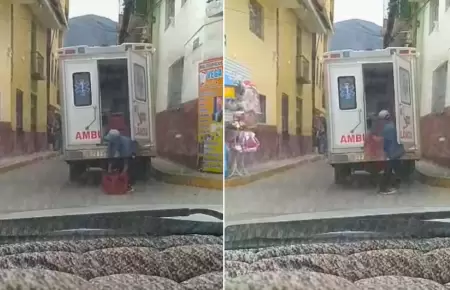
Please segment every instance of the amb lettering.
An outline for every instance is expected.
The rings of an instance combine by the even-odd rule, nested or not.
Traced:
[[[75,140],[93,140],[100,139],[101,137],[101,132],[99,131],[78,131],[80,132],[76,132]]]
[[[340,141],[341,144],[345,144],[360,143],[364,142],[364,138],[365,138],[364,134],[350,134],[346,135],[342,135]]]

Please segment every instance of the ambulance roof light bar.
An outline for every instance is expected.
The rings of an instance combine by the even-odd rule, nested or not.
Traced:
[[[384,56],[396,54],[409,56],[413,56],[417,55],[416,48],[406,47],[387,47],[389,48],[372,50],[371,49],[365,50],[341,50],[325,52],[323,58],[326,60],[338,59],[354,57],[365,57],[363,56],[371,57]]]
[[[120,45],[108,46],[90,46],[84,45],[60,48],[58,51],[58,56],[79,55],[93,53],[106,53],[123,52],[131,50],[132,51],[148,52],[153,53],[156,51],[152,44],[146,43],[124,43]]]

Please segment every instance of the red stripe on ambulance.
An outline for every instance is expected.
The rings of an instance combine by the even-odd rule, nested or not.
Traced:
[[[93,140],[100,139],[101,133],[100,131],[78,131],[80,132],[76,132],[75,140]]]

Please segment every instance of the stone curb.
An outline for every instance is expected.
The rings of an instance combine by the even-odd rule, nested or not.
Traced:
[[[211,179],[203,177],[195,176],[172,174],[164,172],[153,167],[154,175],[157,180],[171,184],[204,188],[205,188],[223,191],[223,181],[219,179]],[[242,186],[264,178],[269,177],[307,163],[315,162],[324,159],[324,156],[317,155],[311,158],[301,160],[297,162],[254,174],[246,176],[225,180],[225,188]]]
[[[252,175],[228,179],[225,182],[225,188],[236,187],[245,185],[261,179],[270,177],[272,176],[305,164],[315,162],[326,159],[324,158],[326,157],[319,155],[310,158],[304,159],[297,162],[272,169],[254,174]]]
[[[157,180],[167,183],[172,184],[178,185],[195,187],[213,189],[223,191],[223,181],[220,179],[211,179],[198,176],[183,175],[175,174],[170,174],[157,169],[153,167],[154,175]]]
[[[450,178],[443,177],[439,177],[428,175],[420,171],[421,170],[416,169],[417,174],[418,176],[418,180],[422,183],[430,186],[437,187],[446,188],[450,188]]]
[[[10,171],[24,167],[35,163],[41,161],[53,158],[59,155],[59,152],[54,152],[47,154],[49,155],[35,157],[31,159],[5,165],[6,166],[0,166],[0,174],[6,173]]]

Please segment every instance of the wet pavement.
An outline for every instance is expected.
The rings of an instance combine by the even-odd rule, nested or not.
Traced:
[[[222,192],[215,190],[184,186],[173,185],[153,180],[146,182],[137,183],[133,193],[121,196],[112,196],[104,194],[99,187],[100,172],[91,173],[85,183],[69,184],[68,179],[68,165],[59,157],[40,161],[30,165],[0,174],[1,189],[0,194],[0,212],[79,207],[90,206],[127,205],[162,204],[205,204],[213,205],[222,204]]]
[[[354,176],[352,184],[343,186],[334,184],[333,169],[326,161],[322,160],[317,162],[303,165],[265,179],[260,180],[244,186],[226,189],[225,200],[226,221],[233,221],[250,218],[254,218],[286,214],[352,209],[371,209],[393,207],[415,207],[450,206],[450,193],[448,189],[428,186],[415,181],[402,185],[398,193],[390,196],[379,195],[375,186],[367,174],[362,173]]]

